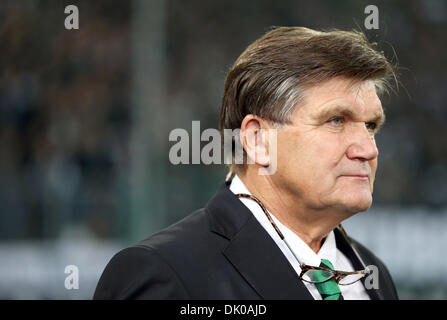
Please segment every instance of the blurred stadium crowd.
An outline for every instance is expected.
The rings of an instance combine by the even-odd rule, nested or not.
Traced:
[[[1,214],[0,237],[4,239],[34,239],[58,237],[64,225],[81,221],[99,237],[115,236],[117,206],[115,185],[116,173],[126,161],[126,133],[129,126],[129,27],[130,5],[123,2],[115,6],[111,6],[106,15],[102,15],[100,6],[90,5],[82,11],[82,29],[70,33],[63,28],[63,8],[52,2],[28,1],[26,5],[12,1],[3,13],[0,37],[2,45],[1,61],[2,77],[0,87],[0,141],[1,146],[0,169],[2,178],[0,184],[0,208]]]

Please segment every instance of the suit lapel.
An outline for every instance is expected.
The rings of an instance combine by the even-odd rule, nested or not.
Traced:
[[[264,299],[314,299],[297,275],[295,271],[274,241],[240,200],[238,200],[225,184],[207,206],[212,231],[230,240],[228,246],[223,250],[223,254],[257,293]]]
[[[247,221],[241,230],[231,241],[228,247],[225,249],[224,254],[228,259],[257,292],[264,299],[313,299],[309,292],[305,287],[293,268],[283,254],[276,244],[254,217]]]
[[[337,248],[345,254],[351,262],[355,270],[362,270],[364,267],[356,255],[351,246],[346,240],[339,229],[334,229],[336,241]],[[380,290],[370,289],[365,288],[365,280],[361,280],[362,283],[365,289],[371,300],[384,300],[383,296]],[[368,265],[372,264],[372,262],[367,260],[366,257],[360,257],[363,259],[365,264]],[[356,251],[360,254],[359,250]]]

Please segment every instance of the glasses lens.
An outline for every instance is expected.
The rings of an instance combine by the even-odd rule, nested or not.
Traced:
[[[315,283],[324,282],[333,277],[333,273],[329,271],[311,269],[304,273],[302,280],[309,282]]]
[[[366,275],[364,274],[349,274],[351,275],[347,275],[344,277],[339,281],[339,285],[349,285],[354,283],[358,281],[364,277]]]

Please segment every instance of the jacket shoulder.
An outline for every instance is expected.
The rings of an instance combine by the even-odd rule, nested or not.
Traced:
[[[188,270],[197,264],[197,260],[208,247],[212,239],[208,221],[204,209],[199,209],[176,223],[156,233],[132,246],[122,250],[115,255],[106,266],[96,288],[94,299],[188,299],[188,293],[183,281]]]
[[[188,295],[181,280],[171,266],[151,248],[137,245],[123,249],[113,256],[102,273],[94,294],[93,299],[108,299],[187,299]]]
[[[163,252],[172,252],[172,250],[182,250],[193,245],[205,240],[209,235],[210,230],[208,221],[206,214],[205,209],[199,209],[177,222],[137,243],[137,246],[150,248],[160,253]]]

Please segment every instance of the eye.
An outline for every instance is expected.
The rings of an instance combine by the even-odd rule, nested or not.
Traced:
[[[369,130],[375,131],[377,127],[377,124],[374,122],[369,122],[365,123],[366,128]]]
[[[342,118],[344,117],[333,117],[335,118],[331,118],[328,122],[329,122],[334,125],[338,126],[342,124],[343,124],[344,119]]]

